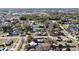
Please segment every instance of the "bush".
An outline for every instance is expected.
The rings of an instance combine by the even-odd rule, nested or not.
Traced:
[[[71,43],[72,43],[72,40],[69,40],[66,42]]]
[[[22,16],[21,15],[20,20],[26,20],[26,17]]]
[[[30,43],[32,39],[32,36],[30,34],[28,37],[28,43]]]
[[[24,49],[27,49],[28,48],[28,44],[27,43],[24,47]]]

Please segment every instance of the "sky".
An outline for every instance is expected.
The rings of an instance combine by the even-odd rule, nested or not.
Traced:
[[[0,8],[79,8],[79,1],[77,0],[0,0]]]

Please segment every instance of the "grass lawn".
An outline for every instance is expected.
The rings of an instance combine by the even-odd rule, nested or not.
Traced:
[[[5,45],[5,47],[9,48],[8,49],[12,48],[15,43],[17,44],[18,43],[18,39],[14,37],[13,40],[14,43],[12,45],[8,46]],[[6,39],[0,39],[0,45],[4,43],[5,44]]]
[[[34,37],[34,34],[36,33],[31,33],[31,36]]]
[[[65,24],[62,26],[66,29],[68,29],[69,26],[66,24]]]
[[[4,39],[0,39],[0,45],[6,42],[5,41]]]
[[[0,36],[4,36],[8,33],[3,33],[3,31],[0,31]]]
[[[18,39],[17,38],[13,38],[14,43],[18,43]]]

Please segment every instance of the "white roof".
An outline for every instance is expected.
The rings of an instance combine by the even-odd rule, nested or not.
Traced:
[[[56,23],[56,21],[51,21],[54,23]]]
[[[42,41],[39,39],[37,39],[37,41]]]
[[[32,46],[38,45],[37,44],[37,42],[36,44],[33,40],[31,43],[28,43]]]

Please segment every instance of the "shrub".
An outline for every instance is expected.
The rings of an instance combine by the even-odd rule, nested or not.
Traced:
[[[28,48],[28,44],[27,43],[24,47],[24,49],[27,49]]]
[[[28,37],[28,43],[30,43],[32,39],[32,36],[30,34]]]
[[[20,20],[26,20],[26,17],[22,16],[21,15]]]

